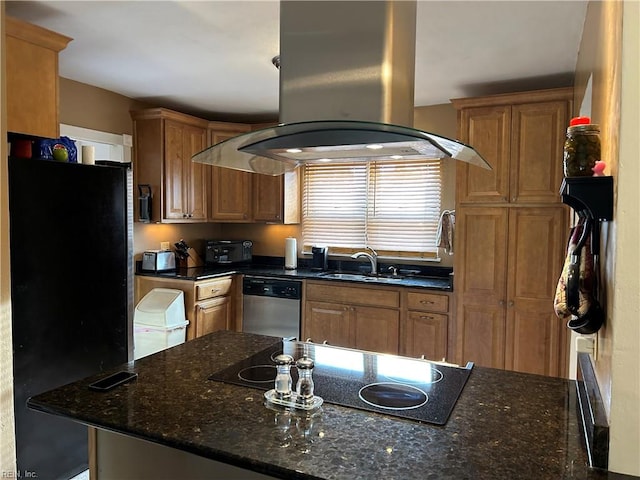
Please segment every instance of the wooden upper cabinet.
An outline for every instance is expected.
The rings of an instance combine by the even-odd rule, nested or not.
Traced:
[[[211,221],[244,223],[253,222],[283,222],[284,202],[284,177],[257,174],[213,166],[211,176],[211,212],[210,217]],[[251,128],[247,125],[212,123],[210,129],[210,146],[246,132]]]
[[[507,202],[509,194],[509,171],[511,110],[510,106],[496,106],[494,107],[481,107],[465,109],[459,112],[462,129],[459,135],[462,141],[471,145],[491,164],[493,170],[487,170],[461,162],[456,163],[457,190],[461,202]]]
[[[205,165],[191,161],[192,155],[202,150],[205,146],[206,132],[203,128],[190,125],[171,120],[165,120],[165,219],[180,219],[206,221],[208,209],[207,204],[207,179],[208,169]]]
[[[139,184],[149,184],[152,190],[152,211],[153,221],[172,223],[189,223],[206,222],[208,217],[208,187],[211,167],[190,161],[192,156],[205,148],[207,137],[207,121],[162,108],[130,112],[134,123],[134,183]]]
[[[268,222],[282,222],[283,218],[283,186],[284,188],[283,176],[274,176],[259,174],[253,174],[252,199],[253,221]]]
[[[7,114],[7,131],[42,137],[57,138],[59,134],[59,95],[58,54],[73,39],[11,17],[5,17],[6,62],[6,92]]]
[[[247,172],[212,166],[211,199],[211,212],[210,219],[215,221],[230,222],[250,222],[252,218],[251,213],[251,198],[252,174]]]
[[[210,220],[222,222],[251,222],[251,173],[227,168],[211,166],[211,189],[210,202],[211,212],[209,216]],[[250,131],[250,127],[246,125],[212,122],[209,128],[209,146],[213,145]]]
[[[562,164],[563,140],[568,124],[572,101],[572,89],[566,88],[494,96],[452,100],[453,105],[458,109],[458,136],[462,141],[471,145],[491,164],[493,170],[489,171],[461,162],[457,163],[457,196],[459,204],[488,203],[522,204],[539,203],[557,203],[563,172]]]

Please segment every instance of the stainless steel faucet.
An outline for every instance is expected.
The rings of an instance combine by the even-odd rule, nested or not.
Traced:
[[[371,265],[371,273],[377,274],[377,256],[376,251],[367,246],[372,252],[372,254],[363,251],[354,253],[350,258],[357,259],[361,257],[366,257],[369,261]]]

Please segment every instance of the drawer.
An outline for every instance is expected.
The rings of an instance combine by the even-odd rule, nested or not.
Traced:
[[[444,325],[445,329],[445,333],[448,320],[448,316],[443,314],[427,312],[412,311],[408,313],[408,317],[412,322],[420,321]]]
[[[447,295],[431,293],[413,292],[407,292],[407,308],[410,310],[414,310],[438,312],[449,312],[449,298]]]
[[[196,283],[196,301],[199,301],[228,294],[231,288],[232,280],[231,276],[226,278],[217,279]]]
[[[319,301],[337,303],[345,303],[351,305],[362,305],[378,307],[400,308],[400,291],[397,289],[390,289],[359,287],[342,286],[329,285],[330,281],[322,283],[307,283],[306,296],[306,300]]]

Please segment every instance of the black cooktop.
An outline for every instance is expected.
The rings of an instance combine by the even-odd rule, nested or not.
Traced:
[[[368,352],[306,342],[282,341],[238,363],[211,375],[208,379],[265,390],[273,389],[276,372],[274,358],[281,353],[289,354],[295,359],[305,356],[311,357],[315,363],[313,374],[316,395],[322,397],[325,402],[440,425],[446,423],[471,373],[472,363],[465,368],[435,363],[424,360]],[[294,389],[297,379],[296,367],[291,368]]]

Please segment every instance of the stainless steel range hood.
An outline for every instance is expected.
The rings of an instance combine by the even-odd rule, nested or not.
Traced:
[[[414,104],[416,1],[294,1],[282,0],[280,6],[280,125],[242,135],[220,143],[195,155],[192,161],[246,171],[275,175],[284,173],[304,164],[334,162],[357,162],[435,158],[452,158],[490,169],[489,164],[471,147],[451,139],[412,128]]]

